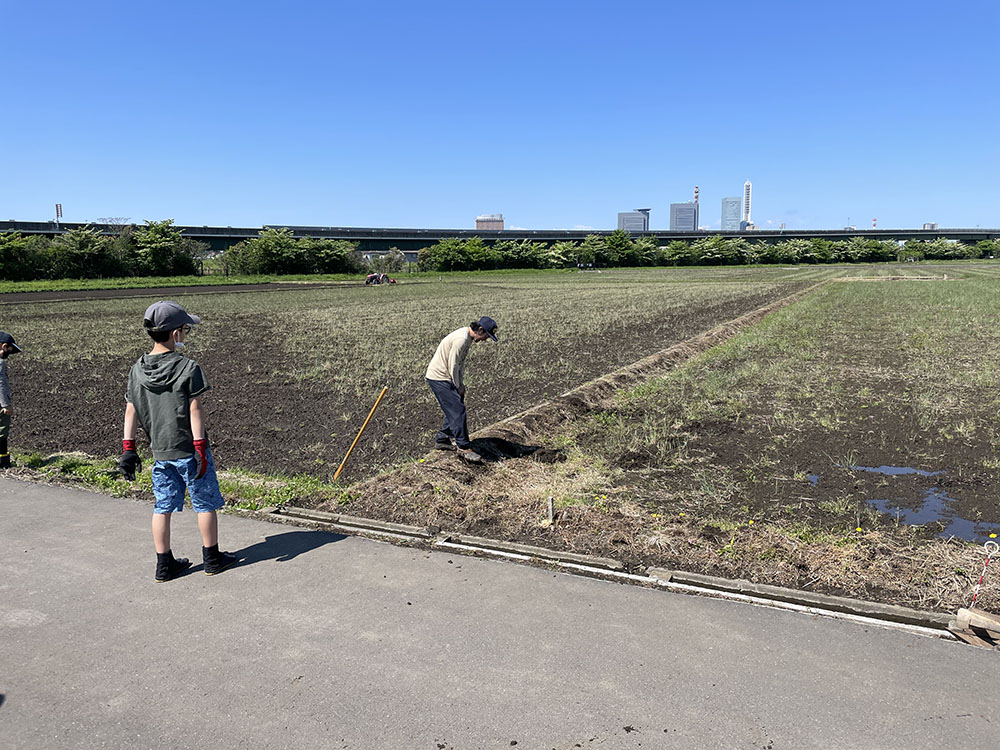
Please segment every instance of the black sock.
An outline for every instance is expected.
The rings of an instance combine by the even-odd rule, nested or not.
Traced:
[[[165,553],[157,553],[157,564],[171,564],[174,560],[172,550],[169,550]]]

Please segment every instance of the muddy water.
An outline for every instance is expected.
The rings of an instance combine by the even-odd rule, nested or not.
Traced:
[[[958,515],[954,509],[956,502],[942,487],[933,486],[922,492],[919,507],[912,507],[912,503],[902,504],[889,498],[872,498],[865,501],[872,507],[897,519],[899,523],[905,523],[909,525],[920,525],[938,523],[942,524],[942,530],[936,535],[944,538],[955,537],[974,542],[983,541],[992,533],[1000,534],[1000,524],[975,521]],[[941,471],[930,471],[909,467],[883,466],[878,467],[850,466],[851,470],[868,472],[891,476],[915,475],[921,477],[932,477],[945,473]],[[815,487],[818,483],[818,476],[814,482],[811,474],[809,478]]]

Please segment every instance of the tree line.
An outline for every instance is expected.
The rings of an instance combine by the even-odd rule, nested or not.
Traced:
[[[899,242],[860,237],[839,240],[794,238],[772,243],[740,237],[726,238],[715,235],[691,241],[675,240],[663,246],[652,236],[633,237],[621,229],[606,235],[589,235],[582,241],[543,242],[503,240],[488,245],[480,237],[446,239],[419,251],[418,268],[427,271],[448,271],[585,267],[614,267],[848,263],[990,258],[1000,255],[1000,240],[986,240],[971,244],[941,239]],[[0,233],[0,279],[14,281],[41,279],[190,275],[198,272],[209,245],[184,237],[171,220],[149,221],[140,226],[114,220],[102,220],[115,229],[109,235],[88,227],[74,229],[53,238],[14,232]],[[386,272],[402,270],[406,260],[396,247],[387,254],[367,260],[361,257],[354,242],[324,238],[295,238],[289,229],[268,229],[227,249],[220,262],[226,273],[254,275],[358,273],[371,270]]]
[[[739,238],[726,238],[716,235],[691,241],[675,240],[662,247],[650,236],[632,237],[622,229],[606,235],[589,235],[582,242],[562,241],[550,246],[540,242],[507,240],[488,245],[479,238],[444,240],[419,252],[420,270],[439,271],[514,268],[557,268],[577,266],[593,267],[749,265],[758,264],[817,264],[863,262],[894,262],[988,258],[1000,255],[1000,240],[987,240],[972,244],[941,239],[908,241],[902,244],[895,241],[858,237],[840,240],[793,238],[774,243]]]
[[[198,256],[208,249],[208,245],[184,237],[171,220],[145,222],[142,226],[118,223],[113,234],[104,234],[90,227],[76,228],[51,238],[40,235],[23,235],[17,232],[0,233],[0,280],[23,281],[45,279],[192,275],[198,270]]]

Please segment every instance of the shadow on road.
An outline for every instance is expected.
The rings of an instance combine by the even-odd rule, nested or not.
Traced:
[[[241,560],[233,567],[241,567],[269,560],[280,562],[289,561],[300,555],[314,550],[327,544],[343,540],[347,536],[325,531],[316,530],[287,532],[266,537],[264,540],[241,550],[236,553]]]
[[[0,694],[0,707],[2,707],[5,701],[5,697],[4,694]]]

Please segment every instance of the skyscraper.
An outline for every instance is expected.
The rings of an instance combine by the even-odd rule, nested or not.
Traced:
[[[647,232],[649,229],[649,216],[651,209],[647,208],[638,208],[631,212],[619,212],[617,228],[630,232]]]
[[[695,231],[698,229],[699,213],[699,203],[693,202],[670,204],[670,231]]]
[[[752,187],[751,183],[748,179],[744,185],[743,194],[742,217],[741,215],[740,229],[746,229],[752,226],[751,209],[751,195]]]
[[[738,196],[734,197],[727,197],[722,199],[721,229],[724,231],[737,231],[740,229],[741,215],[741,207],[742,199]]]

